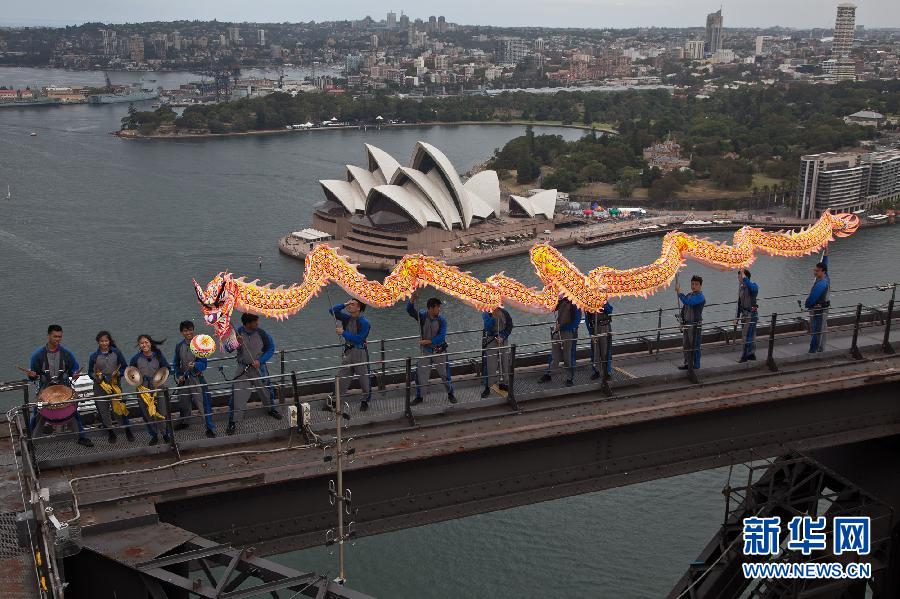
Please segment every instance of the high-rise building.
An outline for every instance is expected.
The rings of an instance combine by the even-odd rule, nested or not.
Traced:
[[[802,156],[798,187],[799,201],[799,217],[804,218],[818,218],[825,209],[844,212],[866,209],[878,203],[900,199],[900,151],[895,150],[860,155],[829,153]]]
[[[517,64],[523,60],[527,55],[529,51],[529,46],[527,42],[519,38],[505,38],[500,41],[500,62],[504,64]]]
[[[535,39],[533,44],[535,52],[543,53],[545,48],[545,39],[538,37],[540,38]]]
[[[435,32],[437,29],[437,20],[436,16],[433,16],[433,15],[429,17],[427,32],[431,33]]]
[[[832,52],[835,58],[842,57],[849,57],[851,52],[854,38],[855,26],[855,14],[856,6],[849,3],[838,4],[836,17],[832,47]]]
[[[855,14],[856,6],[849,3],[840,3],[837,8],[832,47],[832,54],[837,63],[834,72],[834,79],[839,80],[855,80],[855,64],[850,58],[855,32]]]
[[[129,56],[131,61],[136,62],[143,62],[144,58],[144,37],[137,35],[129,36]]]
[[[240,37],[240,28],[235,25],[228,28],[229,35],[229,39],[230,43],[237,45],[239,41]]]
[[[690,40],[686,42],[684,49],[684,58],[691,60],[702,60],[704,57],[704,50],[705,42],[702,40]]]
[[[257,44],[262,47],[266,46],[266,29],[257,29]]]
[[[707,14],[706,27],[706,52],[712,54],[722,49],[723,37],[723,18],[721,9],[713,13]]]
[[[762,56],[767,53],[768,53],[768,49],[771,44],[772,36],[757,36],[755,42],[755,56]]]
[[[404,14],[401,14],[399,22],[399,27],[401,31],[408,31],[410,24],[410,20],[408,16]]]
[[[447,25],[446,18],[443,16],[439,16],[438,19],[437,24],[437,28],[440,33],[445,33],[447,30]]]

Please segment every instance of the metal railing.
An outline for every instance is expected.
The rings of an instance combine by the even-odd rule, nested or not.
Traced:
[[[364,407],[360,392],[341,394],[352,418],[370,421],[405,419],[411,427],[417,418],[451,409],[507,404],[511,410],[518,411],[522,402],[541,397],[598,390],[609,397],[616,386],[632,381],[598,363],[600,358],[588,359],[592,345],[608,343],[615,361],[641,360],[640,355],[651,355],[657,361],[673,360],[681,351],[689,382],[700,382],[692,361],[693,348],[686,349],[681,341],[686,328],[679,323],[665,326],[658,317],[655,325],[617,331],[615,316],[612,331],[571,340],[573,358],[564,386],[542,380],[553,346],[561,341],[549,340],[512,344],[501,350],[509,353],[508,371],[488,373],[482,344],[430,356],[388,355],[356,364],[335,364],[314,368],[288,370],[254,378],[206,380],[201,385],[163,386],[151,393],[158,416],[147,416],[147,399],[135,390],[102,397],[82,397],[55,404],[57,411],[74,402],[80,420],[71,417],[44,430],[38,414],[53,416],[53,408],[31,400],[30,385],[17,381],[4,389],[22,393],[22,403],[6,414],[25,444],[24,456],[35,473],[46,466],[134,454],[172,452],[180,458],[182,448],[287,437],[289,447],[299,438],[308,443],[329,426],[330,413],[322,407],[350,366],[364,366],[369,373],[370,394]],[[879,333],[881,353],[893,353],[891,334],[893,321],[899,318],[893,297],[883,305],[866,306],[861,303],[831,306],[827,315],[827,329],[821,332],[810,330],[808,310],[760,314],[758,323],[760,358],[772,372],[779,369],[778,348],[815,335],[824,336],[823,350],[829,349],[828,339],[838,334],[852,359],[863,359],[860,338],[873,327],[884,327]],[[739,340],[731,319],[719,319],[692,326],[699,351],[708,346],[737,351]],[[98,410],[102,402],[122,401],[127,409],[127,419],[113,416],[109,426],[103,426]],[[432,356],[449,364],[450,381],[432,377],[432,367],[418,369],[419,362]],[[254,394],[258,403],[245,404]],[[236,393],[245,396],[236,402]]]

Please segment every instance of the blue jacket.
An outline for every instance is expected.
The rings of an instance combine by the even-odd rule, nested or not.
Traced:
[[[827,273],[828,263],[828,257],[826,254],[822,261],[826,268],[826,275],[820,280],[816,280],[805,303],[806,309],[812,309],[817,304],[821,302],[830,285],[830,280]]]
[[[705,305],[705,298],[702,292],[692,292],[688,294],[679,293],[678,296],[683,305],[681,313],[683,324],[694,324],[702,321],[702,312]]]
[[[27,377],[32,381],[41,379],[43,374],[47,351],[46,346],[39,348],[30,356],[29,369],[37,373],[38,377]],[[60,345],[58,350],[61,354],[61,359],[60,368],[65,371],[66,377],[71,377],[79,369],[79,365],[73,353],[62,345]]]
[[[124,355],[117,347],[111,347],[110,351],[116,355],[118,359],[118,364],[119,366],[118,373],[120,377],[124,374],[124,370],[128,364]],[[94,367],[98,356],[102,354],[99,348],[89,356],[88,370],[88,374],[93,380],[94,372],[95,372]]]
[[[446,320],[442,315],[438,315],[437,319],[439,323],[439,328],[438,333],[431,338],[432,346],[438,346],[444,344],[446,340],[447,324]],[[426,309],[416,310],[412,302],[407,302],[406,310],[408,314],[419,322],[420,328],[421,330],[423,328],[423,324],[428,317]]]
[[[492,312],[483,312],[483,333],[487,336],[493,336],[497,325],[496,319],[493,317]],[[501,308],[501,311],[505,314],[506,323],[505,327],[497,332],[497,335],[500,339],[505,341],[510,335],[513,328],[513,322],[511,317],[505,309]]]
[[[345,329],[341,336],[350,344],[359,349],[365,348],[367,337],[370,331],[371,326],[366,317],[361,314],[358,318],[358,332],[354,334]],[[353,317],[344,312],[345,304],[337,304],[328,311],[346,327],[346,323]]]
[[[273,338],[263,329],[261,327],[257,327],[256,331],[258,331],[263,341],[263,352],[258,359],[261,365],[267,363],[272,357],[275,350],[275,346]],[[244,335],[248,334],[248,332],[243,325],[237,330],[237,334]]]
[[[183,345],[189,345],[189,341],[183,340],[176,345],[172,363],[175,377],[178,378],[185,376],[187,365],[182,365],[180,362],[180,350]],[[198,357],[195,356],[193,370],[198,376],[207,369],[207,359]]]

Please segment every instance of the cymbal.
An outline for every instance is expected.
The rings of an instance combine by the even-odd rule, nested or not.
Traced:
[[[137,367],[133,366],[128,366],[124,372],[124,377],[126,382],[130,385],[136,387],[143,383],[143,378],[140,372]]]
[[[169,376],[169,369],[165,367],[160,367],[154,374],[151,380],[151,388],[159,388],[165,383]]]

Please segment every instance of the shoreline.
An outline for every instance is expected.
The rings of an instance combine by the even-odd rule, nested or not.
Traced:
[[[110,133],[122,139],[137,140],[169,140],[225,138],[267,135],[311,133],[317,131],[342,130],[359,130],[366,131],[370,129],[377,130],[393,128],[414,128],[442,126],[495,125],[516,126],[529,125],[543,127],[555,127],[577,129],[592,131],[591,127],[581,124],[566,124],[541,121],[541,122],[518,120],[509,121],[464,121],[405,123],[376,125],[338,125],[326,127],[315,127],[307,129],[274,129],[253,131],[220,133],[221,134],[206,133],[160,134],[142,135],[132,130],[121,130]],[[595,128],[598,132],[609,135],[619,135],[615,129]]]

